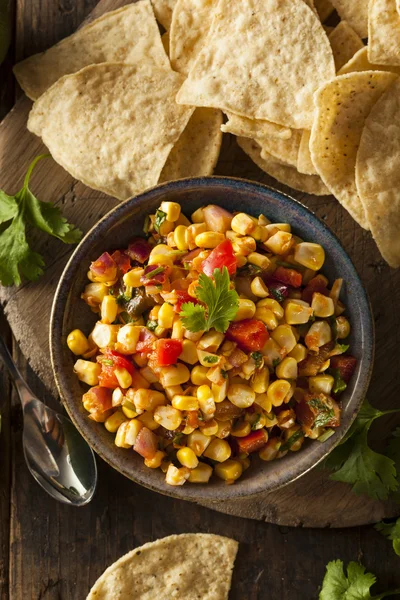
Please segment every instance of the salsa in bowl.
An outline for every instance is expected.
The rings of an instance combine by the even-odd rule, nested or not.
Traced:
[[[372,347],[368,363],[357,338],[365,333],[349,300],[355,277],[358,288],[354,299],[369,316],[368,302],[352,265],[335,238],[306,208],[262,186],[213,179],[197,180],[196,199],[171,193],[171,186],[183,192],[185,181],[156,188],[144,195],[158,194],[159,202],[129,201],[105,217],[106,221],[121,210],[124,233],[115,245],[118,230],[114,224],[109,246],[102,239],[101,252],[79,267],[79,291],[74,280],[75,296],[69,295],[62,321],[62,353],[72,372],[60,371],[75,388],[79,379],[79,396],[69,394],[66,407],[79,417],[78,427],[90,432],[90,442],[104,456],[104,445],[117,460],[117,468],[134,479],[160,491],[186,497],[218,497],[247,494],[281,486],[313,467],[343,436],[361,402],[372,364]],[[221,202],[222,183],[262,195],[257,204],[246,203]],[[134,229],[128,238],[129,204],[133,215],[140,206],[142,229],[137,216],[131,216]],[[299,226],[299,212],[309,225],[305,233]],[[206,203],[214,183],[216,202]],[[61,292],[60,287],[55,302],[53,325]],[[85,302],[93,318],[83,317]],[[342,269],[332,252],[339,255],[346,269]],[[53,365],[56,359],[52,326]],[[202,200],[201,181],[207,182]]]

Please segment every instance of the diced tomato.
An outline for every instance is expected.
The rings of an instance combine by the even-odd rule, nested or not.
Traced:
[[[112,360],[114,364],[114,368],[125,368],[132,375],[134,370],[134,366],[132,362],[124,355],[108,348],[105,351],[105,355],[107,359]]]
[[[90,271],[93,275],[96,281],[103,282],[113,281],[117,275],[117,266],[115,262],[108,252],[105,252],[95,261],[91,263],[90,267]]]
[[[158,437],[150,430],[146,427],[142,427],[137,436],[133,449],[144,458],[150,459],[154,457],[157,451],[158,447]]]
[[[138,352],[147,355],[152,352],[154,348],[154,344],[157,340],[157,338],[154,334],[144,327],[143,327],[141,331],[139,336],[139,340],[136,346],[136,352]]]
[[[274,272],[273,277],[277,280],[283,283],[292,287],[297,288],[302,285],[302,274],[294,269],[279,266]]]
[[[132,375],[134,371],[133,363],[125,356],[117,352],[107,348],[104,353],[97,356],[96,360],[101,364],[102,370],[99,376],[99,382],[102,387],[113,389],[119,386],[119,384],[114,372],[115,368],[124,368]]]
[[[337,402],[329,395],[322,393],[318,394],[312,393],[306,393],[302,401],[295,406],[296,416],[298,420],[306,429],[310,431],[316,426],[325,427],[338,427],[340,424],[340,408]]]
[[[123,251],[117,250],[111,255],[111,257],[115,262],[119,271],[121,274],[125,274],[127,272],[131,269],[131,264],[129,256]]]
[[[115,366],[109,366],[102,364],[102,370],[99,376],[99,382],[101,386],[105,388],[114,389],[118,387],[119,385],[118,381],[114,372]]]
[[[355,370],[357,363],[357,359],[351,356],[347,355],[340,355],[331,357],[330,362],[330,367],[334,369],[338,369],[340,375],[343,380],[347,383],[349,382]]]
[[[83,395],[82,400],[85,406],[85,409],[89,411],[91,418],[97,421],[102,420],[102,415],[112,408],[112,394],[111,390],[100,386],[94,386]]]
[[[150,265],[145,268],[145,271],[140,280],[143,285],[162,285],[166,282],[167,278],[171,271],[171,267],[164,265]],[[154,275],[151,274],[154,272]]]
[[[215,269],[219,269],[222,270],[224,266],[227,268],[230,275],[235,274],[237,267],[237,261],[234,253],[232,244],[230,240],[226,239],[217,246],[203,262],[201,267],[204,274],[210,277],[213,275]]]
[[[227,339],[236,342],[240,348],[247,352],[252,352],[261,350],[269,338],[269,333],[265,324],[261,321],[254,319],[245,319],[245,320],[231,323],[226,333]]]
[[[299,377],[303,377],[316,376],[320,370],[322,366],[327,360],[331,352],[335,346],[335,342],[331,341],[326,344],[320,348],[318,354],[310,354],[303,360],[298,363],[298,373]]]
[[[259,429],[261,430],[254,431],[245,437],[237,438],[237,442],[239,446],[241,452],[246,452],[244,453],[250,454],[259,450],[264,447],[268,440],[268,435],[264,429]]]
[[[131,259],[138,262],[142,264],[148,259],[152,248],[148,242],[143,238],[137,237],[132,240],[128,247],[127,253]]]
[[[326,281],[324,277],[318,274],[317,276],[310,280],[306,287],[304,289],[302,293],[302,300],[311,304],[313,294],[316,292],[329,297],[329,291],[326,286]]]
[[[180,313],[182,309],[182,305],[186,303],[191,302],[195,304],[199,304],[197,299],[190,296],[188,292],[184,290],[175,290],[175,293],[178,299],[176,305],[175,303],[174,308],[175,312]]]
[[[182,341],[177,339],[159,339],[157,343],[156,349],[157,363],[159,367],[166,366],[176,364],[179,357],[182,352]]]

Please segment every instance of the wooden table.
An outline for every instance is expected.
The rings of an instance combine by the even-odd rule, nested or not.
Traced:
[[[75,509],[56,503],[41,490],[31,477],[25,464],[21,446],[21,413],[18,401],[5,373],[0,370],[0,409],[2,416],[2,432],[0,438],[0,600],[79,600],[85,597],[90,587],[105,568],[124,553],[145,542],[174,533],[195,532],[211,532],[233,537],[241,543],[234,576],[232,600],[274,599],[285,600],[309,600],[317,598],[327,561],[339,558],[344,561],[359,560],[379,577],[376,593],[400,585],[399,561],[388,542],[371,527],[341,530],[291,529],[220,514],[198,506],[158,495],[142,488],[125,479],[99,460],[99,486],[97,494],[89,506]],[[43,49],[72,32],[96,4],[95,0],[21,0],[11,7],[14,36],[14,41],[8,57],[0,70],[0,119],[10,110],[18,94],[11,73],[13,62]],[[27,362],[14,345],[14,356],[21,370],[39,397],[45,394],[44,388],[28,367]],[[12,343],[8,326],[0,317],[0,332]]]

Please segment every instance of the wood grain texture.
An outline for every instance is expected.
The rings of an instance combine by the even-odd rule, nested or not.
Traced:
[[[333,197],[317,198],[294,192],[263,173],[245,156],[231,136],[225,136],[216,174],[238,176],[269,184],[290,194],[303,202],[327,222],[337,234],[352,258],[370,294],[377,321],[377,354],[373,380],[370,391],[370,401],[384,408],[396,405],[397,393],[395,376],[400,365],[400,331],[397,307],[400,299],[400,273],[391,271],[382,260],[369,234],[358,227]],[[349,487],[330,481],[326,473],[315,470],[302,479],[273,494],[223,504],[217,503],[207,504],[214,509],[240,516],[288,525],[302,525],[312,527],[340,527],[379,521],[382,517],[395,515],[396,508],[389,503],[374,502],[363,497],[354,496]],[[9,321],[21,349],[49,391],[55,393],[48,351],[48,324],[53,294],[62,270],[72,250],[58,241],[41,235],[32,234],[32,242],[45,258],[47,268],[45,276],[38,282],[24,284],[18,290],[1,288],[0,295]],[[32,188],[42,200],[51,201],[60,206],[67,217],[86,231],[102,216],[115,205],[116,201],[77,182],[50,158],[39,163],[32,178]],[[36,155],[47,151],[40,140],[26,130],[26,121],[32,103],[23,96],[0,126],[0,187],[13,194],[20,186],[27,166]],[[39,28],[44,14],[28,1],[27,8],[17,14],[17,29],[19,44],[24,32],[28,31],[27,22],[32,18]],[[35,36],[23,40],[21,55],[40,50],[54,42],[53,35],[58,39],[58,12],[53,20],[55,29],[48,38],[35,41]],[[91,17],[98,16],[107,10],[127,3],[123,1],[101,0]],[[77,21],[86,9],[79,7],[72,11]],[[70,31],[67,18],[62,28],[64,35]],[[383,436],[382,430],[375,433],[378,440]],[[314,509],[309,511],[310,501]],[[63,10],[61,4],[56,10]]]

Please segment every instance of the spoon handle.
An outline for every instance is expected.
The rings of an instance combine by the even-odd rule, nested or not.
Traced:
[[[33,393],[28,386],[22,377],[12,358],[10,353],[3,339],[0,335],[0,355],[4,363],[8,369],[19,394],[20,399],[23,406],[32,399]]]

